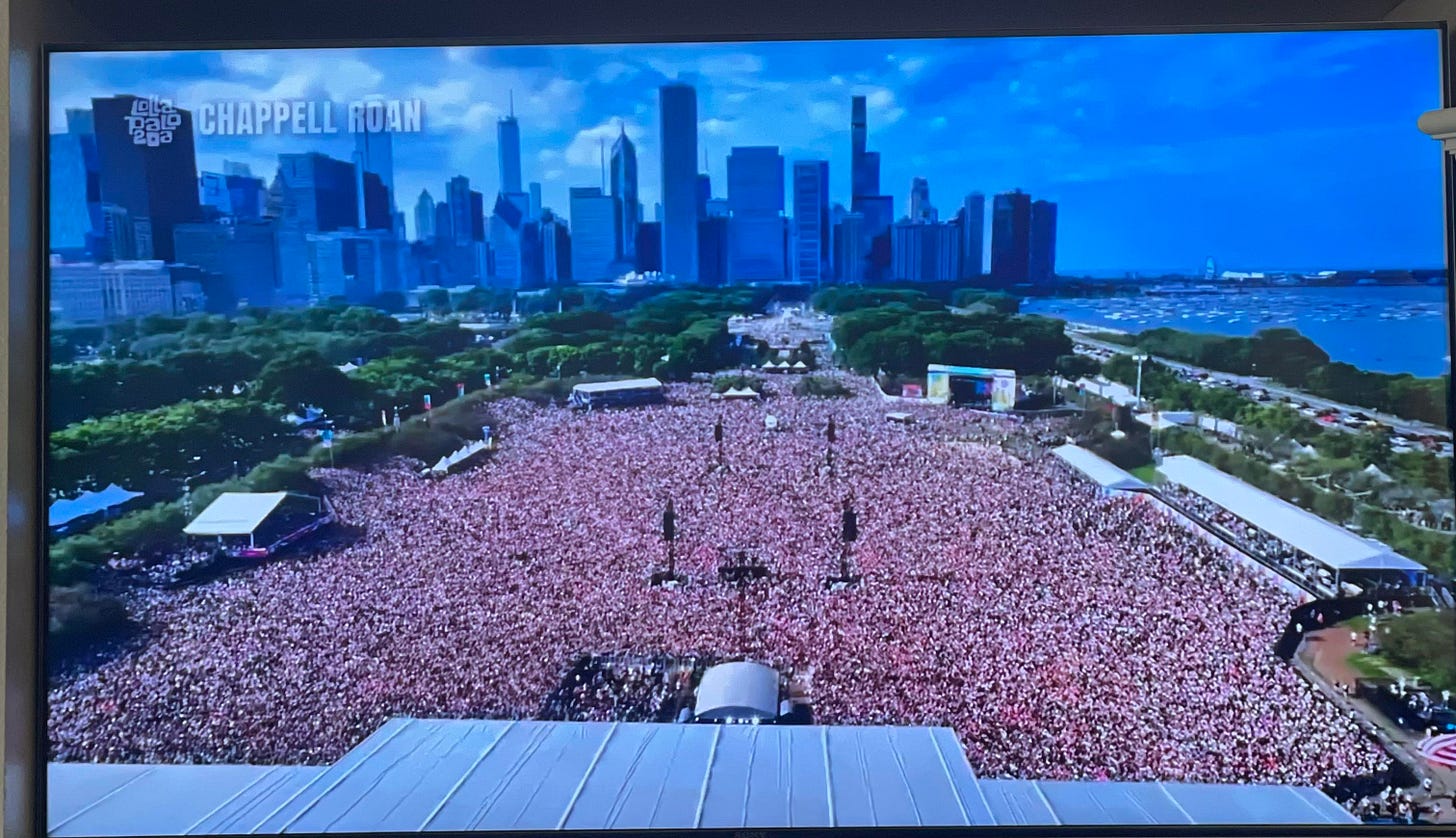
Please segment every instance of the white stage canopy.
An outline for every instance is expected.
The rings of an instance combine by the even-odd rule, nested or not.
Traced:
[[[1214,503],[1261,530],[1305,553],[1331,570],[1394,571],[1424,575],[1427,568],[1377,541],[1362,537],[1249,484],[1191,456],[1179,455],[1165,458],[1158,469],[1164,476]]]
[[[287,496],[288,492],[256,493],[227,492],[221,495],[215,500],[196,518],[184,528],[184,534],[197,536],[241,536],[251,534],[278,506]]]

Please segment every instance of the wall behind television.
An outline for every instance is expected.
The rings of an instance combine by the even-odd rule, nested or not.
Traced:
[[[36,461],[35,418],[37,295],[39,192],[39,44],[44,43],[307,40],[326,36],[353,39],[463,37],[529,37],[547,34],[560,38],[717,33],[723,35],[783,32],[829,35],[850,30],[887,36],[946,27],[981,33],[1034,33],[1082,29],[1129,30],[1173,26],[1228,26],[1444,20],[1456,29],[1456,3],[1447,0],[1234,0],[1188,5],[1157,0],[979,0],[974,4],[928,0],[895,0],[894,30],[885,28],[885,0],[805,0],[787,5],[779,0],[625,0],[610,5],[610,15],[592,11],[596,3],[568,0],[552,4],[550,16],[531,16],[532,5],[438,0],[425,5],[387,0],[221,3],[166,0],[12,0],[0,13],[0,45],[8,59],[0,67],[0,88],[9,92],[9,115],[0,126],[0,218],[10,235],[0,238],[0,358],[0,401],[8,420],[0,429],[0,480],[6,491],[0,547],[0,598],[6,617],[0,625],[0,666],[6,678],[0,694],[0,749],[6,764],[0,799],[5,836],[29,834],[32,788],[26,767],[35,742],[32,710],[35,622],[33,545],[36,502],[31,484]]]

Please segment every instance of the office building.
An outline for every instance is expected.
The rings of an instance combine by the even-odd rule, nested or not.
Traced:
[[[726,198],[713,198],[708,201],[706,205],[706,218],[722,217],[727,218],[730,213],[728,202]]]
[[[589,282],[616,278],[617,248],[616,202],[612,197],[604,194],[600,187],[573,187],[569,190],[571,237],[571,269],[574,282]]]
[[[955,281],[960,275],[961,234],[959,226],[953,223],[905,220],[894,225],[892,232],[892,278],[899,281],[932,282]]]
[[[985,196],[979,193],[972,193],[966,196],[957,219],[961,227],[962,240],[961,257],[961,279],[977,280],[983,277],[984,254]]]
[[[707,217],[707,207],[712,198],[711,177],[705,173],[699,173],[697,177],[696,196],[696,211],[699,219]]]
[[[486,221],[484,207],[484,195],[480,192],[472,190],[469,193],[469,226],[470,233],[469,242],[481,242],[486,241]]]
[[[232,216],[237,220],[248,221],[258,220],[264,217],[267,189],[264,181],[249,174],[224,173],[224,177]]]
[[[197,174],[192,114],[186,109],[177,109],[166,117],[175,121],[175,125],[160,134],[155,145],[137,142],[128,124],[134,106],[145,108],[146,101],[130,95],[92,99],[98,168],[99,200],[126,209],[133,224],[149,229],[156,259],[172,260],[172,232],[175,224],[199,220],[202,212],[198,201]]]
[[[363,172],[375,174],[385,192],[384,204],[391,216],[397,204],[393,174],[392,134],[386,130],[374,131],[362,130],[354,134],[355,144],[355,158]]]
[[[571,247],[569,230],[565,220],[547,213],[541,222],[541,242],[543,258],[543,281],[550,285],[556,285],[571,281]]]
[[[363,215],[361,229],[394,231],[394,213],[391,208],[389,191],[380,176],[372,172],[364,172],[361,181],[363,201]]]
[[[928,182],[925,178],[915,177],[912,181],[908,217],[913,221],[934,221],[938,220],[936,212],[930,201],[930,195]]]
[[[243,306],[269,307],[275,304],[279,283],[277,233],[273,222],[236,220],[229,223],[191,223],[178,225],[174,230],[175,259],[178,264],[195,266],[211,276],[204,283],[208,311],[225,313]]]
[[[49,134],[49,251],[76,255],[86,252],[90,238],[94,231],[88,200],[88,172],[82,134],[75,133],[74,126],[68,132]]]
[[[435,214],[436,206],[434,201],[427,189],[422,189],[415,205],[414,215],[416,236],[415,241],[428,241],[433,238],[435,227]]]
[[[105,325],[155,314],[170,315],[174,313],[172,278],[168,267],[161,260],[128,260],[105,263],[63,263],[53,258],[50,265],[50,308],[55,321],[68,325],[83,326]]]
[[[797,280],[818,286],[829,278],[830,266],[830,227],[828,189],[828,162],[823,160],[795,161],[793,168],[793,210],[794,276]]]
[[[498,196],[490,219],[489,236],[490,249],[493,259],[489,272],[493,287],[512,290],[523,288],[522,237],[525,215],[519,206],[502,194]]]
[[[991,287],[1004,288],[1029,281],[1029,260],[1031,201],[1030,196],[1017,189],[1012,192],[998,194],[993,201],[991,260]]]
[[[710,215],[699,223],[699,284],[715,287],[725,285],[729,280],[729,240],[731,219],[725,214],[717,215]]]
[[[861,196],[857,199],[857,208],[853,211],[862,216],[860,228],[866,257],[864,281],[872,282],[890,278],[891,248],[891,233],[890,228],[894,221],[894,197],[887,196]]]
[[[498,150],[500,185],[499,191],[506,193],[523,193],[522,177],[520,131],[519,124],[513,113],[513,97],[509,114],[498,121]]]
[[[198,183],[199,189],[199,203],[205,216],[211,217],[226,216],[232,216],[231,194],[227,188],[226,177],[220,173],[204,172],[199,175]]]
[[[314,279],[313,298],[322,302],[341,298],[355,304],[367,303],[383,291],[403,291],[401,281],[395,269],[395,242],[390,231],[368,231],[342,230],[328,233],[313,234],[308,237],[310,262]]]
[[[361,183],[354,165],[316,152],[279,154],[279,165],[269,195],[269,214],[278,220],[277,238],[280,294],[287,305],[308,304],[314,297],[311,291],[315,283],[310,273],[308,235],[358,226],[360,213]]]
[[[634,268],[637,273],[652,273],[661,271],[661,231],[662,225],[660,221],[640,223],[637,227]]]
[[[1038,199],[1031,204],[1028,268],[1029,280],[1034,284],[1045,285],[1055,282],[1055,263],[1057,208],[1055,203]]]
[[[860,213],[844,213],[835,228],[835,274],[838,282],[848,284],[860,284],[864,282],[868,265],[867,240],[863,233],[864,218]]]
[[[528,218],[535,220],[542,220],[544,208],[542,202],[542,184],[538,182],[533,182],[528,185],[529,204],[528,207]]]
[[[168,267],[172,286],[172,310],[175,315],[181,316],[208,311],[205,284],[213,276],[197,267],[173,264]]]
[[[473,220],[475,208],[472,203],[472,193],[468,177],[458,174],[447,183],[447,202],[450,208],[450,225],[451,239],[456,246],[467,247],[475,240],[475,232],[479,226]]]
[[[662,271],[681,283],[690,284],[696,281],[698,263],[697,150],[697,99],[695,89],[689,84],[673,83],[661,87],[659,91],[660,104],[662,187]],[[577,219],[573,210],[573,254],[577,247]],[[577,281],[585,279],[578,274]]]
[[[640,209],[638,190],[638,167],[635,146],[627,136],[623,123],[611,150],[610,188],[612,198],[616,201],[618,220],[617,245],[617,257],[629,264],[635,263],[636,231]]]
[[[852,97],[851,132],[851,198],[879,195],[879,154],[867,151],[867,116],[866,97],[860,95]]]
[[[442,247],[448,246],[454,242],[453,229],[453,213],[447,201],[442,201],[435,204],[433,235],[433,242]]]
[[[770,146],[734,147],[728,158],[728,202],[730,214],[729,237],[729,280],[734,283],[784,280],[788,275],[785,250],[786,224],[783,215],[785,187],[784,178],[784,160],[777,147]]]

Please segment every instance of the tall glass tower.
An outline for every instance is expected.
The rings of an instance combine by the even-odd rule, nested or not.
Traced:
[[[697,156],[697,104],[695,88],[688,84],[674,82],[659,89],[660,106],[662,186],[662,271],[681,283],[696,283],[698,269]]]
[[[519,124],[513,112],[513,95],[509,115],[498,120],[498,147],[500,178],[500,193],[522,193],[521,153]]]
[[[625,261],[632,262],[635,257],[635,242],[639,207],[637,159],[634,145],[625,133],[625,126],[621,125],[618,137],[612,146],[610,180],[611,197],[616,201],[618,219],[617,226],[617,256]]]

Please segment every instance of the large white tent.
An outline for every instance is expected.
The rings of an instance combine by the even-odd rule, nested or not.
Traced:
[[[953,730],[927,727],[730,725],[395,719],[330,766],[49,764],[49,836],[83,836],[402,832],[464,832],[480,830],[749,829],[800,827],[1132,826],[1356,824],[1355,818],[1315,788],[1300,786],[1005,780],[977,779]]]
[[[1066,444],[1053,449],[1052,453],[1099,486],[1104,492],[1116,492],[1146,489],[1146,484],[1131,474],[1089,450],[1073,444]]]
[[[1427,571],[1424,566],[1396,552],[1383,543],[1362,537],[1243,481],[1191,456],[1179,455],[1165,458],[1158,469],[1164,476],[1212,502],[1261,530],[1303,552],[1332,571],[1338,584],[1342,572],[1353,571],[1400,572],[1417,581],[1423,581]]]

